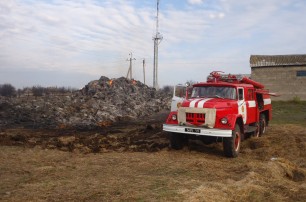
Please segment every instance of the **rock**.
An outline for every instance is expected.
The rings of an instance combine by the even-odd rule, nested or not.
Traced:
[[[31,128],[65,128],[92,129],[96,127],[101,127],[101,123],[106,122],[116,122],[122,120],[133,120],[142,119],[162,110],[169,109],[172,96],[161,91],[157,91],[138,81],[132,81],[123,77],[115,79],[110,79],[102,75],[99,80],[91,81],[80,90],[64,95],[51,95],[39,97],[30,97],[12,98],[8,99],[0,96],[0,126],[19,125]]]

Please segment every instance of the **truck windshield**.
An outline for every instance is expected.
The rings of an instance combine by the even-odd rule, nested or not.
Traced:
[[[195,98],[202,97],[200,98],[210,97],[214,97],[226,99],[237,99],[236,89],[232,87],[214,86],[202,86],[198,87],[195,87],[193,88],[191,98]]]

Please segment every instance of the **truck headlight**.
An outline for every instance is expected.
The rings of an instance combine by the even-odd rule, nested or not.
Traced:
[[[225,117],[221,119],[221,123],[224,124],[224,125],[228,123],[228,119]]]
[[[175,121],[177,120],[177,115],[175,114],[172,115],[172,120]]]

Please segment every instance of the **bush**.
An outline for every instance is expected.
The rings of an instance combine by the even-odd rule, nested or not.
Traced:
[[[3,96],[9,97],[14,96],[16,95],[16,91],[15,87],[10,84],[2,84],[4,85],[0,85],[0,95]]]
[[[299,96],[295,96],[292,100],[293,103],[300,103],[301,101],[300,97]]]
[[[167,85],[163,87],[162,90],[163,92],[168,93],[172,93],[173,91],[173,86],[171,86]]]
[[[34,96],[43,96],[44,92],[44,88],[40,86],[33,86],[32,88],[32,92]]]
[[[33,86],[31,90],[34,96],[38,97],[36,96],[52,95],[56,95],[62,94],[71,93],[77,90],[76,88],[66,87],[45,87],[37,86]]]

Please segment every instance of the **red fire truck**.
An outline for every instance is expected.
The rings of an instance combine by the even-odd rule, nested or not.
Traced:
[[[272,117],[271,100],[269,91],[264,89],[263,85],[246,77],[237,78],[239,76],[219,74],[221,72],[212,72],[207,78],[207,82],[196,83],[191,86],[186,84],[187,89],[184,98],[179,97],[176,92],[171,107],[171,111],[163,127],[164,131],[170,132],[170,147],[174,149],[181,149],[189,139],[200,139],[203,143],[208,144],[215,142],[223,142],[223,148],[225,156],[230,157],[237,157],[240,149],[241,142],[247,134],[258,137],[265,133],[268,124]]]

